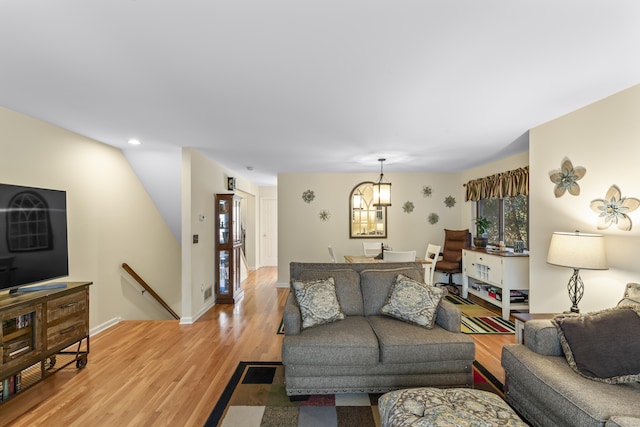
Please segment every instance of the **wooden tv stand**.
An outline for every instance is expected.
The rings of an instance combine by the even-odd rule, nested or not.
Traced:
[[[89,349],[89,286],[92,282],[67,282],[64,288],[46,288],[33,292],[19,292],[0,296],[0,402],[4,403],[12,397],[61,369],[75,362],[78,369],[86,366]]]

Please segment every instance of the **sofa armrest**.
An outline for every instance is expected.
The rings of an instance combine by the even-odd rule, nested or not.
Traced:
[[[621,416],[613,416],[605,422],[605,427],[640,427],[640,418]]]
[[[436,324],[449,331],[461,333],[461,311],[453,304],[443,299],[440,303],[438,307],[436,318]]]
[[[538,354],[550,356],[564,356],[557,331],[551,320],[545,320],[530,320],[525,323],[524,328],[524,344],[530,349]]]
[[[285,304],[283,314],[283,321],[284,331],[285,335],[295,335],[300,334],[302,327],[302,322],[300,310],[296,299],[294,293],[290,291]]]

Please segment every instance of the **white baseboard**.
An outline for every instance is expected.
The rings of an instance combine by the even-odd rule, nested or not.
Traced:
[[[289,283],[277,283],[277,288],[289,288]]]
[[[214,299],[212,297],[209,302],[202,307],[194,316],[181,316],[179,324],[193,324],[198,319],[206,313],[209,309],[215,305]]]
[[[120,317],[116,317],[95,327],[90,329],[89,334],[91,336],[93,336],[117,324],[121,321],[124,320]]]

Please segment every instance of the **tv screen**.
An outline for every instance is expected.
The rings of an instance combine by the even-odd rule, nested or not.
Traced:
[[[68,252],[66,202],[66,192],[62,191],[5,184],[0,184],[0,291],[57,278],[68,275]]]

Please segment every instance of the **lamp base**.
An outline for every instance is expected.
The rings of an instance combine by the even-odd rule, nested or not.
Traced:
[[[582,299],[584,292],[584,285],[580,277],[579,273],[579,269],[575,268],[574,267],[574,271],[568,283],[567,287],[569,295],[572,305],[569,311],[564,313],[579,313],[578,303]]]

